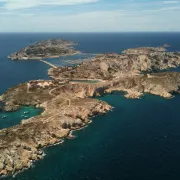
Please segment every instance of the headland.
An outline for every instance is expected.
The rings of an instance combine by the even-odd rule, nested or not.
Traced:
[[[73,48],[76,44],[74,42],[65,40],[63,39],[52,39],[48,40],[44,40],[23,48],[17,52],[14,53],[8,56],[11,60],[24,60],[33,59],[35,60],[47,58],[54,58],[62,56],[78,54],[81,52],[79,51],[78,51]]]
[[[4,102],[3,111],[15,111],[22,105],[31,105],[43,108],[44,112],[40,115],[23,121],[18,125],[0,131],[0,175],[12,174],[22,170],[22,169],[31,167],[32,161],[43,158],[42,148],[51,145],[61,142],[65,138],[69,136],[71,139],[71,131],[80,129],[87,126],[93,116],[106,113],[113,108],[105,102],[92,98],[116,91],[121,91],[126,92],[125,97],[130,98],[139,98],[145,93],[149,93],[161,96],[165,98],[172,98],[175,94],[180,92],[180,72],[164,72],[152,73],[152,72],[180,66],[180,53],[167,52],[165,48],[161,47],[156,48],[152,47],[145,47],[141,48],[129,49],[120,54],[115,53],[100,55],[72,67],[52,67],[48,73],[52,80],[33,80],[16,86],[11,88],[2,95],[0,100]],[[96,83],[88,83],[93,80]],[[82,84],[80,80],[84,80]]]

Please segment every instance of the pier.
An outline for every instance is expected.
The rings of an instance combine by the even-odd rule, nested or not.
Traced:
[[[57,68],[57,66],[55,66],[55,65],[51,63],[41,59],[40,61],[44,63],[49,65],[50,66],[54,68]]]

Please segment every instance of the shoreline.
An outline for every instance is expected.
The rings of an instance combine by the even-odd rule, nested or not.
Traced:
[[[84,129],[88,127],[88,125],[92,123],[92,120],[89,120],[84,126],[74,129],[70,129],[69,133],[66,136],[62,137],[64,139],[59,139],[59,141],[55,142],[57,143],[47,145],[42,147],[43,148],[38,148],[38,152],[39,156],[38,159],[34,160],[30,160],[30,167],[25,167],[20,170],[16,171],[11,174],[3,175],[0,176],[0,178],[3,177],[1,178],[12,177],[10,176],[14,177],[17,176],[17,175],[22,173],[30,168],[33,168],[36,162],[40,160],[43,160],[44,159],[46,155],[44,151],[44,149],[49,148],[47,147],[52,147],[63,144],[65,140],[72,139],[76,138],[77,137],[73,135],[74,132],[83,130]],[[21,123],[26,123],[25,121],[27,120],[22,120]],[[95,116],[91,117],[93,118],[97,116],[96,114]],[[44,113],[43,111],[39,116]],[[6,129],[1,129],[3,130],[0,130],[1,131],[5,130]],[[111,111],[113,109],[112,107]]]
[[[32,59],[37,60],[47,58],[53,58],[65,55],[68,55],[80,53],[80,51],[74,49],[74,46],[78,45],[78,44],[71,41],[66,40],[62,39],[48,39],[50,40],[45,40],[37,42],[26,47],[21,49],[18,51],[9,55],[8,58],[12,60],[28,60]]]
[[[57,55],[53,56],[51,56],[37,57],[36,56],[32,57],[27,57],[25,56],[21,58],[23,59],[12,59],[9,55],[7,58],[12,60],[15,61],[19,61],[23,60],[21,61],[32,60],[42,60],[57,58],[69,56],[78,55],[83,54],[85,53],[83,53],[80,51],[76,53],[63,54],[55,56]]]
[[[80,131],[88,127],[89,124],[91,124],[93,122],[92,120],[89,120],[89,122],[87,124],[82,127],[79,128],[74,130],[73,129],[70,130],[69,135],[67,136],[68,139],[73,139],[77,137],[72,134],[77,131]],[[96,116],[93,117],[92,118],[95,118]],[[70,137],[69,136],[70,136]],[[69,138],[68,137],[69,137]]]
[[[130,98],[139,98],[145,93],[149,93],[168,98],[172,95],[171,92],[178,92],[180,81],[180,73],[157,73],[153,74],[153,77],[146,74],[135,76],[133,73],[140,69],[133,69],[141,67],[141,72],[145,68],[150,69],[155,63],[148,64],[145,56],[154,58],[152,51],[156,53],[156,48],[141,48],[137,49],[129,49],[127,54],[120,55],[118,54],[105,54],[104,56],[93,58],[93,60],[82,63],[76,67],[72,68],[57,68],[56,71],[52,71],[51,77],[58,77],[55,79],[59,82],[37,80],[21,84],[6,91],[1,97],[11,109],[15,105],[29,104],[43,108],[44,110],[41,115],[26,120],[17,125],[0,131],[1,146],[0,153],[4,155],[0,158],[1,167],[0,172],[1,175],[6,174],[13,173],[26,167],[31,167],[31,162],[33,158],[34,162],[42,157],[39,153],[43,148],[61,143],[64,138],[74,138],[73,132],[86,128],[93,121],[89,121],[95,116],[104,114],[112,110],[112,106],[100,100],[91,98],[104,95],[106,93],[110,93],[114,91],[121,91],[126,92],[125,97]],[[87,83],[80,83],[72,84],[68,82],[60,84],[60,79],[64,79],[66,78],[90,81],[100,80],[101,83],[93,84]],[[167,68],[174,62],[172,57],[167,64],[162,60],[161,64],[156,65],[159,69],[162,67]],[[5,160],[11,158],[10,164],[4,164]],[[180,59],[178,55],[179,60],[176,66],[180,66]],[[162,52],[158,52],[161,58]],[[159,62],[158,58],[153,60]],[[132,77],[128,74],[132,72]],[[14,157],[19,160],[14,161]],[[145,53],[142,57],[142,54],[145,50]],[[8,139],[5,137],[8,133]],[[145,67],[145,62],[147,63]],[[120,77],[119,75],[124,75]]]

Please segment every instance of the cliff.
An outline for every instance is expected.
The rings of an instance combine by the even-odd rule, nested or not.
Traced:
[[[44,112],[40,115],[23,121],[18,125],[10,128],[1,130],[0,133],[0,175],[14,174],[16,172],[20,171],[25,168],[29,168],[34,160],[37,160],[43,158],[43,154],[41,148],[49,145],[53,145],[62,141],[66,137],[70,134],[71,130],[75,130],[86,126],[90,122],[89,117],[90,118],[96,115],[105,113],[111,109],[111,106],[104,102],[94,99],[87,98],[89,94],[93,93],[93,88],[92,90],[87,88],[87,92],[83,95],[79,98],[79,90],[84,91],[86,89],[77,87],[73,90],[70,84],[66,85],[61,85],[56,84],[52,81],[30,81],[30,82],[22,84],[10,89],[4,94],[2,96],[3,101],[6,102],[5,105],[4,110],[6,110],[6,106],[8,106],[8,110],[15,111],[14,107],[19,107],[19,105],[32,105],[43,108]],[[76,89],[77,92],[72,93]]]
[[[146,72],[150,72],[155,71],[162,70],[170,68],[174,68],[180,65],[180,53],[166,52],[165,53],[164,48],[138,48],[136,49],[131,49],[124,51],[124,54],[106,54],[98,56],[75,67],[61,67],[54,69],[53,68],[49,70],[49,75],[57,79],[62,79],[66,78],[73,79],[88,79],[86,78],[93,79],[101,79],[108,80],[112,79],[116,77],[121,77],[129,75],[134,75]]]
[[[40,115],[21,122],[19,125],[6,129],[0,130],[0,174],[5,175],[19,171],[25,168],[29,168],[33,160],[41,159],[43,155],[41,148],[61,142],[65,137],[69,136],[71,130],[75,130],[86,126],[89,122],[91,117],[96,115],[105,113],[113,108],[105,102],[97,100],[91,97],[101,96],[106,93],[110,93],[114,91],[124,91],[127,98],[139,98],[145,93],[149,93],[161,96],[167,98],[173,97],[176,93],[180,93],[180,72],[166,72],[152,73],[152,71],[165,69],[179,66],[180,62],[180,54],[176,53],[166,52],[164,48],[151,48],[143,48],[131,49],[124,51],[124,54],[107,54],[99,56],[73,67],[66,67],[50,68],[49,73],[53,80],[47,81],[43,80],[31,81],[16,86],[11,88],[0,97],[4,104],[3,109],[6,111],[13,111],[18,109],[22,105],[32,105],[43,108],[44,112]],[[100,80],[93,84],[89,83],[89,79]],[[82,83],[80,81],[76,84],[73,80],[80,80],[87,80]]]

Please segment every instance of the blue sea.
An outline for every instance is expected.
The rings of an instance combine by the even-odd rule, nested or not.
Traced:
[[[147,94],[139,100],[124,99],[123,93],[115,92],[112,94],[98,98],[107,102],[113,106],[114,110],[104,115],[93,118],[93,123],[83,130],[75,132],[76,138],[72,140],[66,140],[63,144],[49,147],[44,149],[46,155],[43,160],[36,162],[31,169],[25,171],[17,175],[13,178],[7,176],[6,180],[109,180],[179,180],[180,178],[180,97],[178,94],[174,99],[167,100],[160,97]],[[77,49],[87,53],[95,54],[100,53],[115,52],[119,53],[123,50],[127,48],[146,46],[160,46],[164,44],[172,45],[168,51],[180,51],[180,33],[76,33],[72,34],[64,33],[10,33],[12,34],[0,33],[0,95],[9,88],[19,83],[34,79],[48,79],[47,72],[49,66],[41,62],[33,60],[27,61],[12,61],[7,59],[8,55],[32,43],[42,40],[52,38],[63,38],[68,40],[72,40],[78,43]],[[23,118],[23,112],[28,111],[28,117],[39,115],[43,110],[32,107],[22,107],[19,111],[11,113],[0,112],[0,129],[12,126],[19,123]],[[69,60],[74,59],[82,59],[87,57],[76,57],[67,57]],[[51,61],[58,66],[58,59]],[[172,71],[180,71],[178,67]]]

